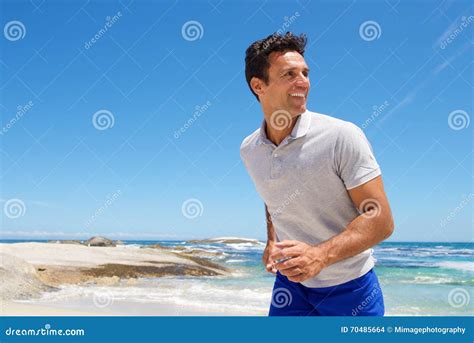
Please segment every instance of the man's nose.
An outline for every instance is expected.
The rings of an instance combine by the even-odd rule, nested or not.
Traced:
[[[296,79],[295,80],[295,85],[299,86],[303,86],[304,87],[309,86],[309,78],[308,76],[303,74],[304,73],[299,73]]]

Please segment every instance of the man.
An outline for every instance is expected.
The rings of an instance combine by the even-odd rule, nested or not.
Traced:
[[[380,169],[373,155],[371,147],[362,131],[352,123],[308,111],[306,102],[310,87],[309,69],[303,57],[306,44],[306,35],[296,36],[289,32],[284,35],[275,34],[251,44],[246,53],[246,80],[252,92],[260,103],[264,117],[262,127],[242,141],[241,156],[258,192],[264,201],[267,221],[268,239],[263,258],[266,270],[276,275],[269,315],[351,315],[384,316],[383,296],[376,276],[373,270],[374,260],[371,247],[392,235],[394,226],[390,208],[384,191]]]

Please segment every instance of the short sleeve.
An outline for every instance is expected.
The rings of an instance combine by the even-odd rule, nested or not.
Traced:
[[[341,126],[336,139],[334,159],[336,172],[343,182],[347,189],[352,189],[369,181],[382,174],[380,168],[374,156],[371,146],[362,130],[354,124],[348,122]]]
[[[246,151],[248,143],[248,138],[245,138],[242,142],[240,148],[240,156],[242,161],[246,166]]]

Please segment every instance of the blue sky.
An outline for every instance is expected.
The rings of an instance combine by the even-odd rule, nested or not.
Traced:
[[[1,102],[1,175],[2,237],[44,238],[49,237],[86,237],[91,233],[124,238],[168,238],[172,239],[226,236],[266,237],[263,205],[241,162],[238,149],[243,138],[261,125],[262,112],[244,79],[244,51],[250,43],[279,30],[307,33],[309,42],[305,58],[311,70],[312,87],[308,101],[308,109],[353,122],[365,130],[381,168],[397,226],[391,241],[471,241],[473,220],[472,149],[473,28],[474,14],[470,1],[412,1],[408,2],[372,1],[274,1],[268,2],[246,1],[74,1],[66,2],[2,1],[0,15],[4,32],[0,40]]]

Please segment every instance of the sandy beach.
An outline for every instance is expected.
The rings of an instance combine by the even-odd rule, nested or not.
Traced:
[[[104,313],[103,311],[93,311],[89,312],[85,311],[57,307],[51,306],[46,306],[38,304],[34,304],[24,303],[12,301],[2,301],[0,304],[1,311],[0,309],[1,316],[103,316],[126,315],[122,314],[113,312]]]
[[[18,316],[262,316],[267,316],[275,277],[265,271],[260,260],[266,243],[257,240],[234,237],[217,238],[187,241],[183,240],[97,241],[103,246],[95,246],[83,241],[3,241],[0,245],[0,314]],[[387,316],[472,315],[470,303],[474,284],[472,259],[473,245],[460,243],[432,243],[407,242],[403,243],[385,243],[374,248],[378,261],[375,269],[383,288]]]

